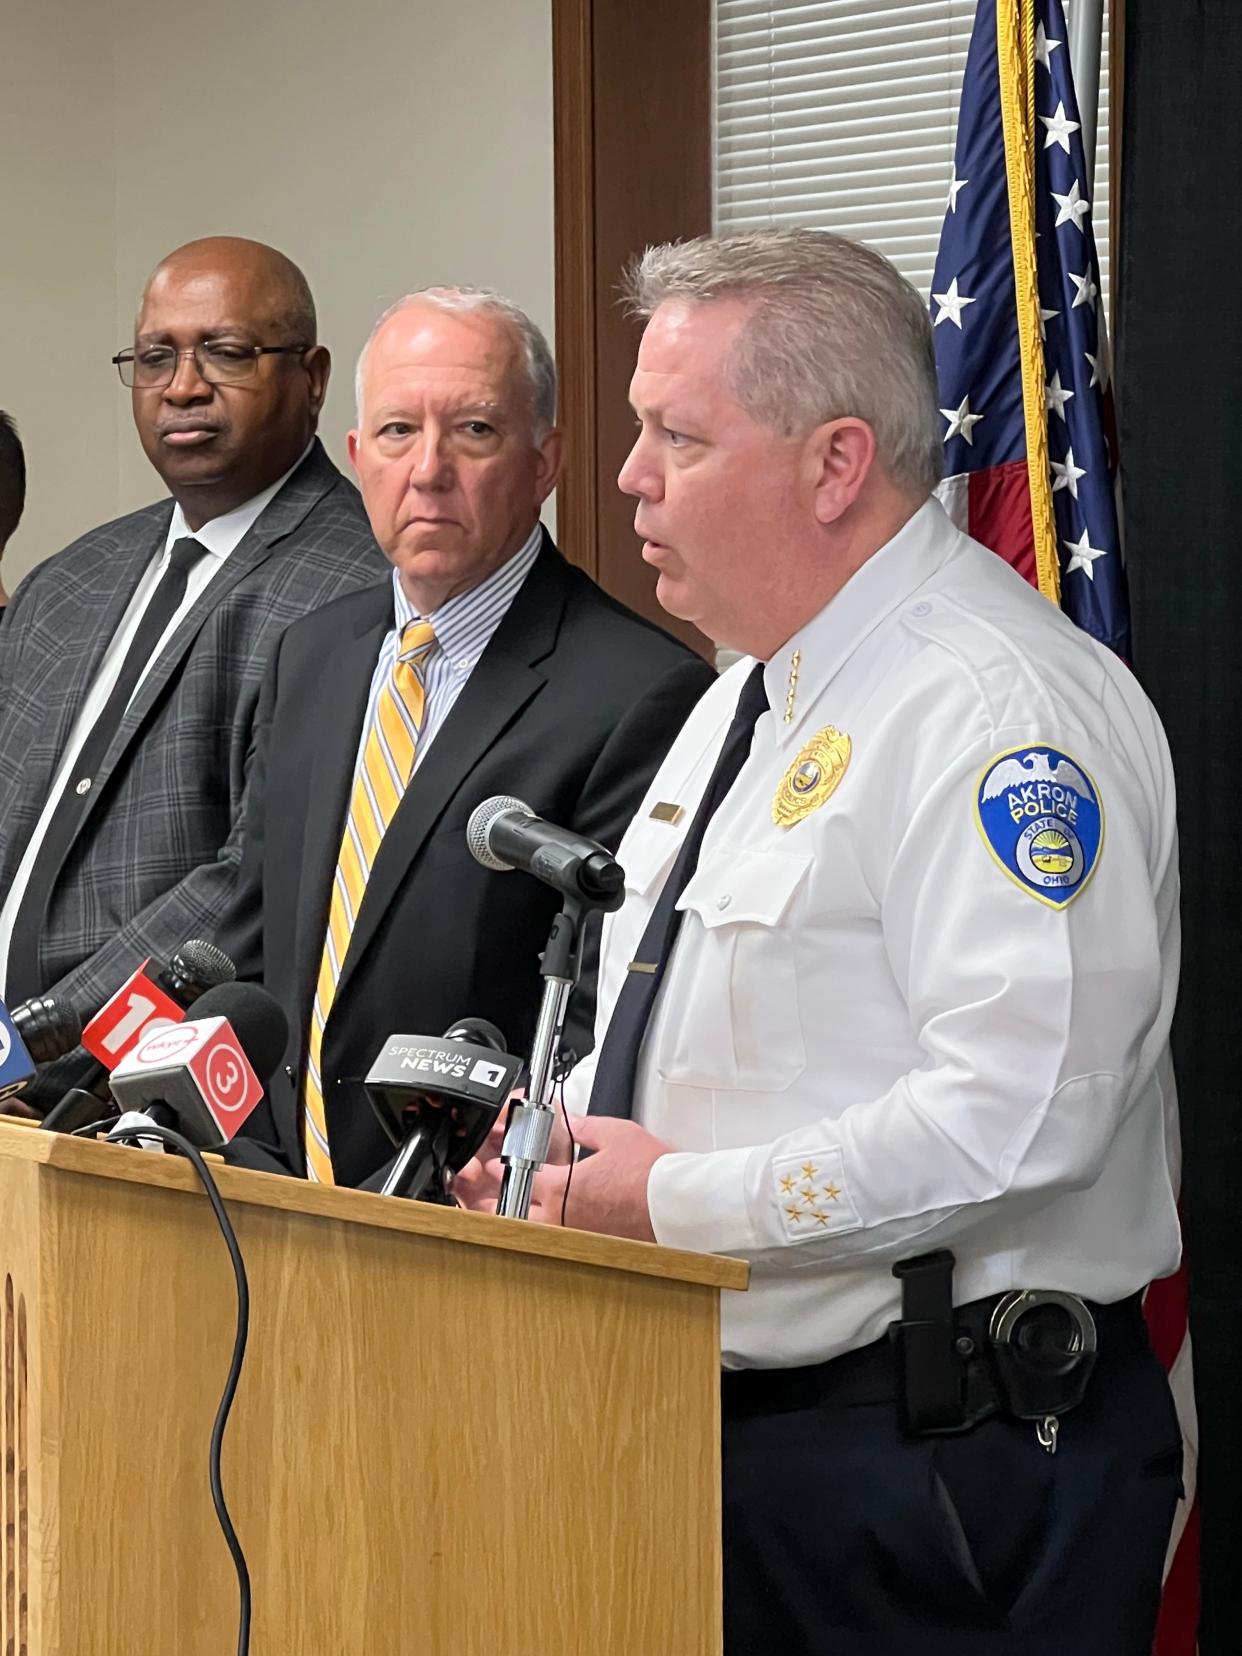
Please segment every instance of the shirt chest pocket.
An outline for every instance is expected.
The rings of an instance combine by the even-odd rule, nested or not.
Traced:
[[[657,1071],[665,1082],[721,1090],[780,1092],[805,1070],[806,1056],[798,1001],[795,938],[798,899],[813,859],[777,852],[720,849],[705,857],[677,903],[684,913],[675,966],[666,989],[656,1056]]]

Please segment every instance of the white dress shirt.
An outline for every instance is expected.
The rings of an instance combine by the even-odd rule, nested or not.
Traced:
[[[946,1245],[955,1252],[957,1303],[1020,1287],[1061,1288],[1110,1303],[1173,1271],[1178,1261],[1176,1102],[1167,1044],[1180,960],[1174,787],[1167,747],[1156,714],[1128,670],[929,503],[765,667],[769,703],[740,776],[708,827],[698,867],[678,903],[685,916],[639,1059],[634,1118],[677,1149],[654,1164],[647,1193],[660,1243],[742,1256],[754,1264],[750,1292],[723,1295],[722,1336],[726,1366],[787,1366],[816,1362],[877,1339],[900,1310],[894,1262]],[[628,899],[603,932],[596,1049],[656,899],[704,789],[751,662],[740,663],[706,694],[669,753],[620,848]],[[1059,877],[1073,895],[1061,908],[1034,893],[990,843],[975,810],[996,761],[1034,748],[1064,756],[1095,785],[1106,829],[1095,864]],[[837,789],[790,827],[773,821],[773,798],[810,740],[832,726],[850,745]],[[569,1078],[571,1106],[587,1108],[595,1056]],[[659,801],[684,808],[676,826],[650,813]]]
[[[272,485],[238,507],[191,532],[179,503],[174,506],[164,545],[149,563],[105,652],[96,675],[75,720],[39,820],[26,847],[6,899],[0,909],[0,998],[4,993],[12,931],[35,862],[58,803],[73,776],[78,755],[108,701],[145,612],[167,568],[174,542],[192,536],[208,551],[189,572],[184,597],[135,684],[134,695],[185,616],[311,449],[310,443],[297,462]]]

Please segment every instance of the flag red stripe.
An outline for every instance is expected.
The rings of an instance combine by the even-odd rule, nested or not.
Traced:
[[[1150,1284],[1144,1300],[1144,1310],[1151,1342],[1166,1372],[1170,1371],[1181,1349],[1187,1330],[1188,1306],[1188,1286],[1185,1262],[1174,1275]]]
[[[1032,585],[1038,587],[1027,462],[1021,459],[969,474],[969,533],[974,538],[998,553]]]
[[[1171,1567],[1165,1578],[1153,1656],[1195,1656],[1200,1603],[1199,1582],[1199,1508],[1197,1500],[1192,1507]]]

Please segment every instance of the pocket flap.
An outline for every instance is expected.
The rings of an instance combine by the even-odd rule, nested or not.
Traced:
[[[641,894],[649,892],[657,883],[661,883],[681,847],[685,831],[684,825],[676,826],[662,822],[645,820],[632,828],[618,854],[623,870],[626,891]]]
[[[702,862],[679,899],[678,908],[698,915],[706,929],[746,922],[764,925],[777,925],[811,865],[811,856],[766,851],[718,849]]]

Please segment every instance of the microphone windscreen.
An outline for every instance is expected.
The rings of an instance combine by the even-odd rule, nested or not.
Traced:
[[[254,1072],[265,1085],[278,1068],[288,1042],[288,1021],[282,1008],[266,990],[255,984],[228,982],[207,990],[194,1004],[193,1017],[196,1022],[213,1017],[226,1018]]]
[[[531,807],[521,800],[511,796],[494,796],[479,804],[471,814],[467,827],[467,839],[470,852],[481,865],[495,871],[508,871],[512,865],[496,855],[489,845],[489,830],[494,819],[504,813],[515,812],[528,816],[534,816]]]
[[[504,1036],[494,1023],[482,1018],[468,1017],[457,1022],[445,1031],[443,1039],[460,1041],[491,1048],[501,1052],[507,1051],[507,1044]]]
[[[34,998],[13,1009],[11,1015],[15,1027],[35,1063],[41,1065],[50,1063],[74,1050],[81,1041],[83,1030],[82,1020],[74,1008],[50,996]]]
[[[233,981],[236,977],[236,966],[227,954],[212,943],[199,939],[192,939],[180,946],[171,958],[170,965],[171,973],[195,999],[214,987]]]

